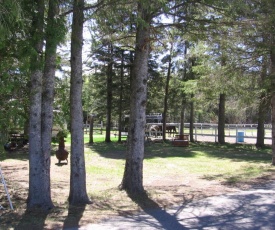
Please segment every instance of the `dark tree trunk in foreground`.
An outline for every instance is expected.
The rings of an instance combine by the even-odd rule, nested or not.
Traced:
[[[70,100],[70,110],[71,132],[71,159],[70,161],[71,165],[70,184],[69,203],[74,205],[81,204],[86,204],[90,202],[87,194],[86,187],[86,172],[85,168],[84,145],[83,115],[82,106],[82,55],[83,33],[83,28],[84,16],[83,12],[84,4],[84,0],[74,0],[73,11],[72,36],[71,34],[71,77]]]
[[[150,29],[151,17],[145,4],[138,3],[138,15],[143,21],[143,23],[138,23],[136,35],[136,40],[135,57],[133,69],[133,75],[131,81],[131,94],[130,115],[129,130],[128,135],[129,141],[126,159],[125,169],[123,178],[121,188],[125,190],[130,194],[135,195],[141,194],[144,192],[143,183],[143,170],[144,148],[145,126],[146,122],[145,115],[146,110],[147,90],[148,61],[150,49]]]
[[[42,72],[43,60],[42,56],[43,50],[43,45],[44,35],[43,31],[44,25],[44,0],[37,0],[35,6],[36,6],[34,14],[32,29],[33,38],[32,44],[35,51],[31,59],[31,74],[30,78],[31,82],[30,97],[30,115],[29,138],[29,155],[30,153],[29,162],[29,191],[27,204],[27,208],[30,209],[37,208],[46,210],[52,208],[53,204],[51,200],[50,185],[50,147],[47,146],[48,136],[44,146],[42,146],[42,128],[43,130],[41,115],[42,117],[42,80],[43,70]],[[46,67],[44,71],[49,71],[51,70]],[[49,11],[53,10],[52,7]]]
[[[223,92],[222,94],[220,94],[219,102],[219,106],[218,121],[218,143],[223,144],[225,143],[225,106],[226,96]]]

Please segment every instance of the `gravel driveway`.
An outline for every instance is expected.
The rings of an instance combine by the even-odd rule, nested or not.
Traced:
[[[171,230],[190,229],[205,229],[240,230],[248,229],[251,230],[275,230],[275,182],[267,183],[269,184],[256,186],[247,191],[241,191],[219,196],[215,196],[189,203],[189,204],[172,208],[167,210],[152,210],[142,212],[136,215],[126,216],[121,216],[111,219],[107,219],[101,223],[95,224],[91,224],[78,228],[71,228],[66,230],[73,230],[77,229],[82,230],[117,230],[140,229],[144,230],[163,229]]]

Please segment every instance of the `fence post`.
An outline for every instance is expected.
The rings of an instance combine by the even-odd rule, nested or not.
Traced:
[[[215,142],[217,142],[217,127],[215,127]]]
[[[197,142],[197,126],[195,124],[195,139]]]

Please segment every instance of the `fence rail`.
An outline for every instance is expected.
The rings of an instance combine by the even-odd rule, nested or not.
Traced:
[[[256,124],[226,124],[225,127],[225,137],[231,138],[235,138],[237,143],[238,142],[244,142],[243,140],[247,138],[250,139],[256,139],[257,137],[257,129],[258,125]],[[215,141],[217,141],[218,135],[218,125],[216,124],[202,123],[194,123],[194,136],[195,140],[197,140],[199,135],[200,136],[204,136],[215,137]],[[266,124],[264,125],[265,131],[265,139],[270,140],[272,139],[271,126],[271,124]],[[189,133],[189,129],[190,125],[189,123],[185,123],[184,125],[184,129],[185,133]]]
[[[257,130],[258,124],[225,124],[225,138],[231,142],[243,142],[256,143],[257,134]],[[212,138],[210,141],[218,142],[218,124],[208,123],[193,123],[194,131],[193,135],[196,141],[203,141],[207,138],[205,137]],[[272,136],[271,127],[273,126],[270,124],[264,124],[265,136],[264,136],[266,144],[271,144]],[[162,131],[150,131],[150,127],[155,126],[153,125],[158,125],[162,126],[162,123],[146,123],[147,128],[146,131],[151,135],[157,135],[162,136]],[[174,135],[179,133],[180,127],[180,123],[167,123],[166,126],[175,126],[177,133],[169,133],[169,135]],[[184,134],[189,134],[190,123],[184,123]],[[94,125],[94,130],[100,129],[102,133],[103,128],[103,124]],[[86,134],[87,133],[89,126],[85,124],[84,128]],[[117,127],[113,127],[114,131],[118,129]]]

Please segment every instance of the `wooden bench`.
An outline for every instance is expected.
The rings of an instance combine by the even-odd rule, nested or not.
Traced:
[[[188,147],[189,145],[189,135],[185,134],[181,135],[176,135],[174,139],[172,140],[172,144],[173,146],[184,147]]]

